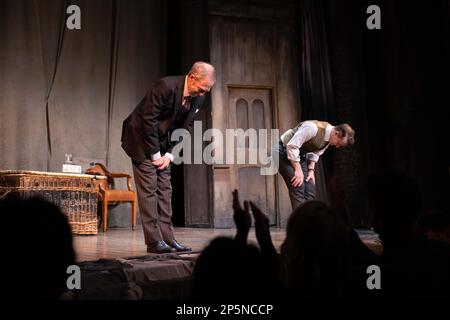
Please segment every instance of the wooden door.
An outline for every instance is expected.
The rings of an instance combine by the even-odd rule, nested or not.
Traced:
[[[273,127],[273,96],[271,88],[257,87],[250,87],[228,86],[228,128],[233,129],[242,129],[245,131],[252,128],[258,130],[263,129],[267,129],[266,153],[270,157],[271,147],[271,138],[270,134]],[[248,161],[250,153],[254,154],[258,152],[263,142],[258,139],[258,145],[253,145],[248,137],[238,145],[237,138],[235,144],[238,148],[245,149],[246,155],[246,164],[235,164],[231,166],[234,184],[239,191],[240,197],[242,201],[247,199],[253,201],[265,213],[269,216],[270,224],[277,225],[276,207],[275,176],[271,175],[262,175],[260,169],[266,165],[260,163],[260,156],[257,157],[258,161],[256,164],[249,164]]]

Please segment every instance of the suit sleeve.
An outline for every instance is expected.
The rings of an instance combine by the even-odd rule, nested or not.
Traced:
[[[159,123],[159,117],[170,96],[171,91],[163,80],[159,80],[150,90],[147,95],[143,113],[143,126],[144,136],[147,152],[146,151],[147,156],[152,156],[160,152],[159,135],[158,127]]]

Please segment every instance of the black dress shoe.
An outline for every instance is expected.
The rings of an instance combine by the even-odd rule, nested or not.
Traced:
[[[176,250],[170,246],[164,241],[161,241],[163,240],[152,243],[152,244],[147,246],[147,252],[152,253],[156,253],[158,254],[175,252]]]
[[[178,252],[184,252],[191,251],[193,250],[189,247],[185,246],[181,244],[175,240],[171,241],[166,241],[167,244],[173,248]]]

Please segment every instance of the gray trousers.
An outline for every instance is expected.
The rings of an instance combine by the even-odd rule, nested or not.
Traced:
[[[140,164],[133,162],[133,170],[140,212],[141,220],[144,232],[145,242],[148,245],[161,240],[170,241],[174,240],[174,236],[173,227],[171,219],[172,215],[172,206],[171,202],[172,192],[170,166],[162,171],[157,170],[150,160],[146,159]]]
[[[274,156],[275,160],[277,155],[278,156],[279,166],[279,172],[283,178],[289,191],[289,196],[291,201],[292,209],[296,209],[299,205],[306,201],[315,199],[316,189],[315,182],[314,184],[311,180],[307,182],[303,181],[302,185],[298,187],[292,187],[291,180],[294,176],[294,169],[290,161],[287,157],[286,148],[280,140],[273,148],[272,152],[279,154]],[[306,180],[307,174],[307,160],[305,156],[301,156],[300,164],[305,178]]]

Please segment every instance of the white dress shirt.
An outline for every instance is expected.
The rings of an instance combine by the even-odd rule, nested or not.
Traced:
[[[286,145],[288,159],[293,161],[300,162],[300,149],[303,144],[316,136],[318,131],[317,125],[313,122],[305,121]],[[319,158],[328,147],[328,144],[326,147],[318,151],[306,153],[306,157],[308,161],[318,162]],[[335,127],[331,125],[327,125],[325,132],[324,141],[329,141],[332,129]]]

